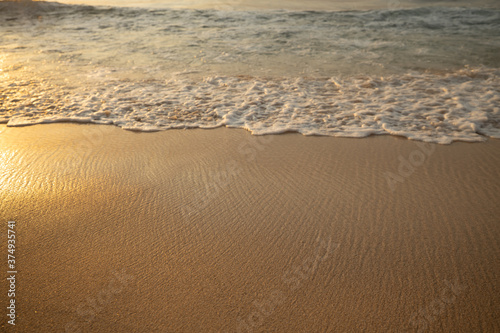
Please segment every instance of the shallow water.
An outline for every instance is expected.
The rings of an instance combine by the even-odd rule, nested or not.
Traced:
[[[70,121],[112,124],[128,129],[143,131],[196,127],[207,128],[222,126],[246,128],[256,135],[294,131],[309,135],[321,135],[361,137],[373,134],[392,134],[430,142],[449,143],[456,140],[482,141],[489,137],[500,137],[500,52],[500,10],[492,8],[428,6],[415,8],[416,2],[380,3],[378,10],[332,11],[346,5],[341,2],[314,2],[311,6],[322,6],[328,10],[305,11],[289,10],[295,4],[288,1],[286,10],[248,10],[245,2],[192,2],[193,8],[177,8],[174,2],[142,2],[142,8],[80,6],[55,3],[0,3],[0,90],[0,121],[12,126],[59,121]],[[366,2],[354,2],[355,8],[366,8]]]

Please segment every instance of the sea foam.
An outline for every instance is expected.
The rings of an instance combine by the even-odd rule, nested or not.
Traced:
[[[0,121],[10,126],[21,126],[44,123],[67,121],[115,125],[125,129],[139,131],[155,131],[179,128],[213,128],[222,126],[246,129],[257,135],[297,132],[306,135],[318,135],[352,137],[363,137],[375,134],[390,134],[428,142],[448,144],[454,141],[483,141],[487,137],[500,138],[500,74],[498,70],[474,69],[466,69],[445,74],[413,73],[383,77],[319,78],[313,79],[296,78],[270,79],[254,77],[207,77],[197,81],[185,78],[174,78],[161,82],[152,81],[136,82],[109,80],[97,86],[70,90],[60,86],[46,85],[42,82],[23,82],[2,87],[4,97],[0,109],[2,115]]]
[[[0,122],[15,126],[65,121],[115,125],[128,130],[153,131],[181,128],[211,128],[223,126],[245,129],[256,135],[296,132],[306,135],[361,137],[378,134],[390,134],[428,142],[447,144],[456,141],[482,141],[489,137],[500,138],[500,54],[500,11],[496,9],[466,8],[424,8],[336,12],[180,10],[81,6],[39,2],[3,2],[0,6]]]

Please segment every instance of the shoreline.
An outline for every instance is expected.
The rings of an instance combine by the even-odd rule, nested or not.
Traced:
[[[448,145],[428,144],[384,134],[359,139],[302,135],[295,133],[255,137],[243,130],[223,128],[141,133],[126,131],[114,126],[59,123],[15,128],[0,125],[0,220],[17,222],[18,329],[37,331],[98,332],[134,331],[155,332],[241,332],[364,331],[374,332],[429,331],[496,331],[500,326],[496,313],[500,303],[496,288],[500,271],[498,261],[500,230],[498,196],[500,189],[500,140],[492,139],[476,144],[458,142]],[[7,253],[6,242],[1,242],[0,251]],[[2,294],[7,295],[6,284],[2,284]]]
[[[137,127],[122,127],[116,124],[93,123],[86,119],[73,119],[69,120],[62,120],[52,121],[54,120],[28,123],[14,123],[14,125],[8,125],[8,121],[0,122],[0,135],[2,132],[2,128],[20,128],[36,126],[53,125],[62,124],[91,126],[102,127],[113,127],[121,130],[141,134],[156,133],[169,131],[193,131],[227,130],[238,130],[246,132],[255,137],[278,136],[291,134],[307,137],[339,138],[342,139],[364,139],[381,136],[388,136],[396,138],[424,144],[435,144],[447,146],[456,143],[483,143],[492,140],[500,141],[500,139],[493,136],[489,136],[483,133],[477,132],[473,133],[483,140],[479,141],[474,138],[452,138],[440,139],[440,142],[432,141],[424,141],[422,138],[408,137],[403,134],[394,134],[390,132],[376,133],[372,133],[365,136],[351,135],[333,135],[313,133],[311,134],[305,134],[297,130],[286,130],[275,132],[254,134],[252,130],[246,128],[223,124],[210,127],[166,128],[156,128],[155,126]],[[108,132],[108,130],[98,131],[99,132]]]

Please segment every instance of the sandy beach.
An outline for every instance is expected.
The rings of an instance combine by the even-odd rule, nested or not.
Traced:
[[[424,144],[391,136],[379,136],[362,139],[311,137],[293,134],[257,137],[239,129],[177,130],[153,133],[135,133],[110,126],[54,124],[17,128],[0,127],[0,210],[2,225],[1,254],[7,254],[7,220],[16,222],[16,326],[8,325],[3,313],[2,329],[30,332],[499,332],[500,217],[500,141],[491,139],[483,143]],[[7,294],[8,283],[2,283],[1,294]]]

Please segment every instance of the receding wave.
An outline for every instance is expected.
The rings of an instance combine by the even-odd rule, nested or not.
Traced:
[[[293,131],[308,135],[360,137],[376,134],[391,134],[430,142],[481,141],[488,137],[499,138],[500,72],[500,10],[472,8],[424,8],[388,10],[332,12],[312,11],[243,11],[187,10],[78,6],[47,2],[0,2],[0,122],[15,126],[61,121],[113,124],[129,130],[152,131],[179,128],[211,128],[221,126],[244,128],[257,135]]]
[[[222,126],[244,128],[256,135],[281,133],[291,131],[309,135],[320,135],[354,137],[363,137],[374,134],[391,134],[424,141],[446,144],[457,140],[466,141],[483,141],[487,137],[500,138],[500,70],[467,69],[447,74],[408,74],[383,78],[363,76],[346,79],[325,78],[321,79],[270,79],[250,77],[209,77],[196,81],[180,78],[175,78],[162,82],[132,82],[111,80],[97,87],[74,90],[64,87],[48,85],[43,82],[21,82],[2,89],[4,93],[0,110],[4,116],[0,120],[10,126],[16,126],[65,121],[111,124],[130,130],[143,131],[154,131],[178,128],[212,128]]]

